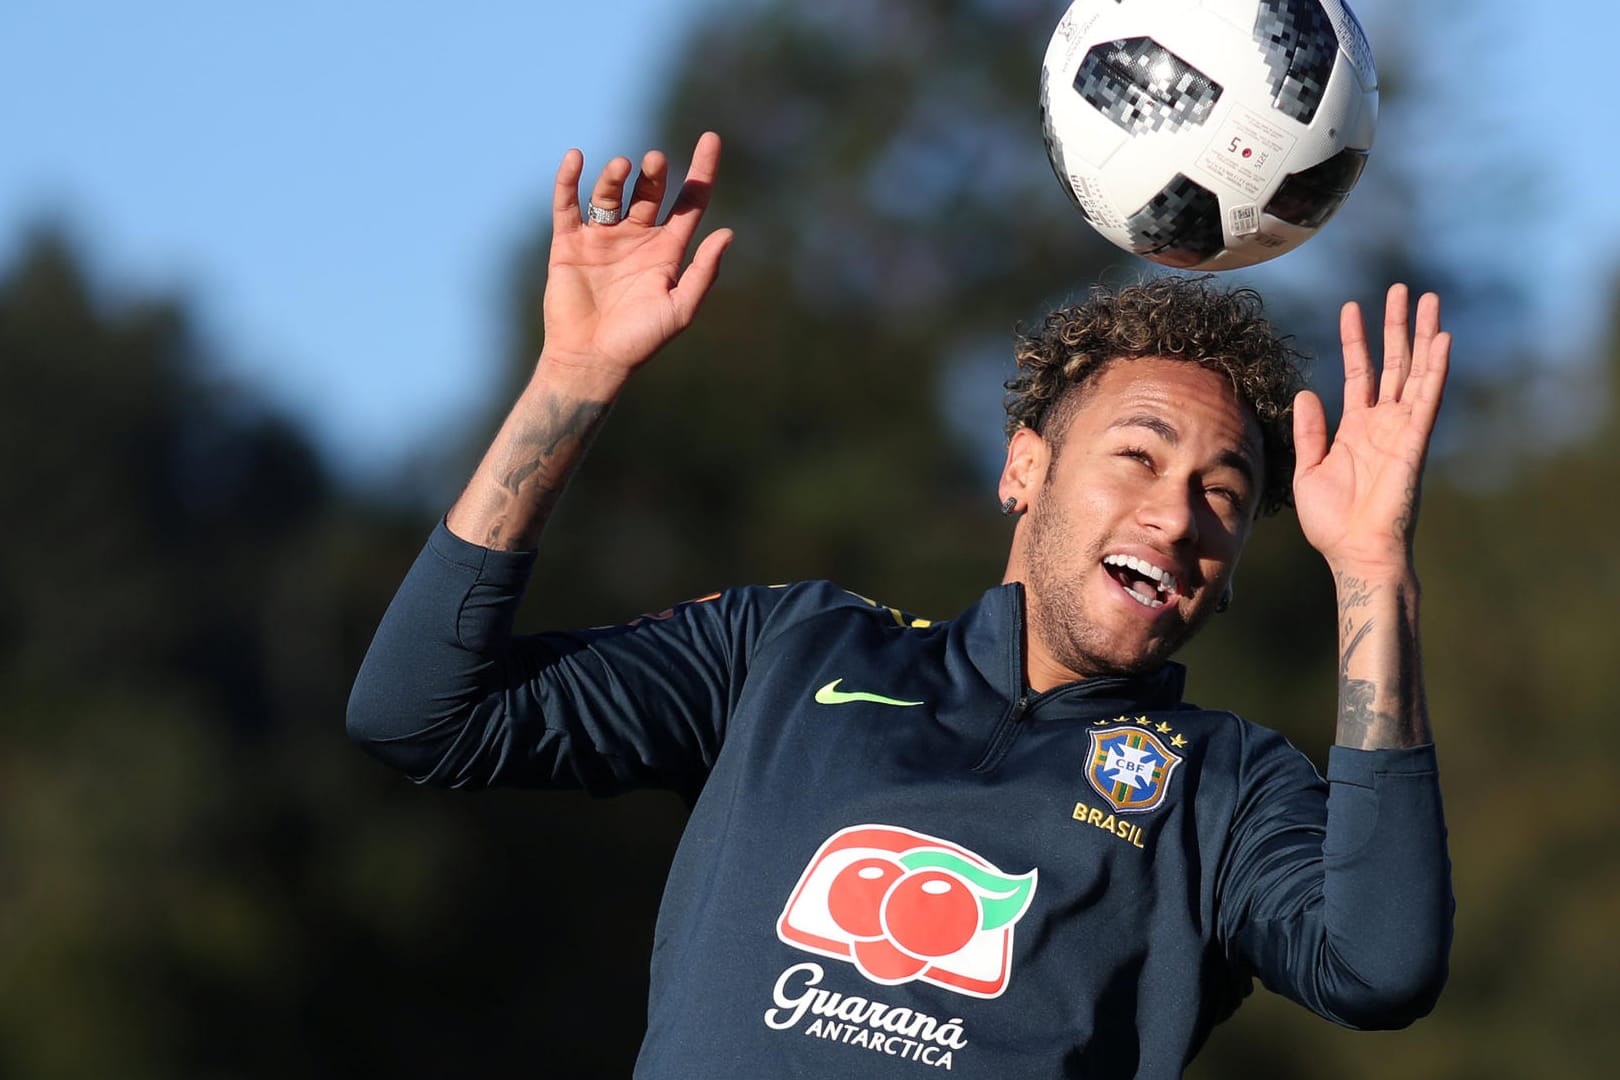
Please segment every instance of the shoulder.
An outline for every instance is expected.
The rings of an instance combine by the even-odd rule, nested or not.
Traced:
[[[1278,755],[1305,757],[1303,753],[1280,731],[1252,720],[1235,711],[1217,708],[1210,708],[1183,700],[1180,706],[1182,710],[1197,715],[1211,735],[1235,748],[1246,758],[1264,758]]]
[[[1315,762],[1282,733],[1231,711],[1188,706],[1198,713],[1205,733],[1206,768],[1216,768],[1229,778],[1240,807],[1246,802],[1287,789],[1325,792],[1325,783]]]
[[[625,630],[655,624],[696,620],[720,622],[755,637],[768,637],[803,625],[832,620],[908,629],[927,628],[936,623],[822,579],[781,584],[732,586],[679,603],[659,611],[640,615],[624,624]]]
[[[935,621],[864,595],[827,580],[812,580],[782,585],[748,587],[732,591],[739,594],[739,601],[757,610],[769,612],[769,618],[761,630],[767,635],[807,626],[823,626],[833,623],[882,629],[911,630],[936,626]]]

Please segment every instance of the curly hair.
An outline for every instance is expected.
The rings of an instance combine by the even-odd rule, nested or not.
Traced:
[[[1046,316],[1038,334],[1019,333],[1015,348],[1017,373],[1005,383],[1008,438],[1021,427],[1029,427],[1056,446],[1078,406],[1082,389],[1114,361],[1153,357],[1186,360],[1224,375],[1253,414],[1262,434],[1264,469],[1257,515],[1268,515],[1292,504],[1291,479],[1294,455],[1291,425],[1293,397],[1305,387],[1304,356],[1263,317],[1263,300],[1252,288],[1226,289],[1215,285],[1212,274],[1195,277],[1163,276],[1127,286],[1115,292],[1096,285],[1086,303],[1059,308]]]

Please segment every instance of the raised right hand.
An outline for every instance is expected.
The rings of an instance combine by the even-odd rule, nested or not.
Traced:
[[[685,256],[707,207],[720,156],[719,135],[709,131],[699,138],[686,179],[665,221],[657,218],[668,180],[668,161],[660,151],[646,152],[620,221],[612,225],[582,222],[578,188],[584,164],[580,150],[569,150],[558,169],[553,201],[554,225],[545,298],[542,361],[554,366],[587,368],[598,375],[623,378],[689,325],[717,275],[721,256],[734,235],[729,229],[716,230],[700,243],[688,264]],[[604,166],[589,196],[591,204],[604,209],[619,208],[631,167],[629,159],[617,156]]]

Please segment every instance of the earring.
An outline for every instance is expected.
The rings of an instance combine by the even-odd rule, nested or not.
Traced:
[[[1000,508],[1001,513],[1005,516],[1013,516],[1017,506],[1017,501],[1015,496],[1009,496],[1001,503]]]
[[[1232,600],[1232,592],[1228,588],[1220,597],[1214,609],[1217,614],[1226,612],[1230,607]]]

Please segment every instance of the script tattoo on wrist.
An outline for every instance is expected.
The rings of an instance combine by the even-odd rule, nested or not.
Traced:
[[[495,472],[496,487],[503,501],[495,512],[486,533],[485,546],[496,548],[510,544],[515,547],[530,546],[560,497],[573,463],[608,411],[610,404],[551,395],[542,402],[542,416],[516,433],[505,461]]]
[[[1351,575],[1340,573],[1335,576],[1340,597],[1339,602],[1339,610],[1342,617],[1348,620],[1352,610],[1366,606],[1372,598],[1373,590],[1364,579]]]

